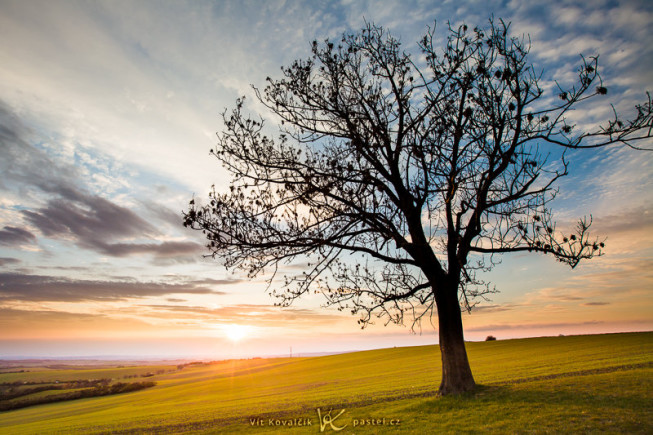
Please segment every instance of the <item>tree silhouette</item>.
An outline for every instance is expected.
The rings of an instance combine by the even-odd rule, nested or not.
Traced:
[[[211,256],[223,259],[227,267],[246,270],[251,278],[267,270],[273,271],[271,283],[282,265],[302,259],[308,263],[300,275],[285,275],[272,291],[285,307],[308,292],[321,292],[328,304],[358,314],[363,327],[378,318],[399,324],[410,318],[413,325],[437,312],[442,368],[441,394],[458,393],[475,388],[464,344],[461,309],[470,309],[478,299],[493,289],[476,274],[492,268],[495,254],[526,251],[552,255],[574,268],[580,260],[601,255],[604,243],[588,235],[591,219],[582,218],[574,231],[558,232],[548,205],[556,194],[555,182],[568,173],[568,149],[603,147],[617,142],[639,149],[652,132],[651,99],[639,106],[633,120],[623,120],[616,115],[602,127],[577,126],[568,119],[569,111],[583,101],[608,93],[599,76],[597,57],[581,58],[577,84],[548,96],[540,85],[541,75],[527,60],[529,44],[509,36],[509,25],[491,20],[487,29],[449,26],[447,42],[440,51],[435,48],[433,26],[418,44],[421,54],[415,59],[401,49],[399,41],[374,23],[336,42],[312,43],[312,57],[282,68],[283,78],[270,79],[264,91],[254,88],[259,101],[281,122],[278,135],[267,135],[262,118],[246,115],[241,98],[231,112],[222,114],[225,126],[212,153],[233,176],[228,192],[212,189],[204,206],[192,199],[183,224],[206,233]]]

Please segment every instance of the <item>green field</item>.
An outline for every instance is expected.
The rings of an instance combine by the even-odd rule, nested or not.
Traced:
[[[581,336],[556,337],[468,343],[468,353],[479,389],[475,393],[454,397],[436,397],[440,374],[438,346],[395,348],[310,358],[251,359],[187,366],[179,371],[176,366],[154,367],[163,374],[147,377],[158,384],[143,391],[42,405],[0,413],[0,433],[15,434],[81,433],[320,433],[322,421],[317,416],[331,415],[334,428],[345,427],[340,433],[570,433],[653,433],[653,332]],[[152,373],[153,367],[133,367],[86,370],[41,370],[31,367],[27,373],[0,374],[0,383],[24,379],[39,382],[67,379],[114,378]],[[334,433],[332,425],[325,424],[323,433]]]

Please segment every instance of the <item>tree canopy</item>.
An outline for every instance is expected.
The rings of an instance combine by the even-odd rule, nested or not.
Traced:
[[[442,394],[474,388],[464,349],[460,307],[470,309],[476,299],[493,290],[480,274],[493,266],[495,255],[524,251],[550,255],[572,267],[603,252],[604,241],[588,234],[592,217],[580,219],[575,229],[558,230],[550,205],[556,193],[556,181],[568,174],[570,149],[597,148],[617,143],[639,149],[650,143],[652,124],[651,98],[636,107],[635,117],[625,120],[616,114],[602,126],[590,127],[572,122],[569,114],[577,105],[608,93],[599,73],[598,57],[581,57],[575,85],[559,86],[554,96],[544,90],[542,75],[528,60],[529,46],[524,39],[510,37],[508,23],[491,21],[486,28],[449,27],[444,47],[437,49],[434,25],[419,42],[417,56],[403,50],[399,41],[381,27],[370,23],[358,33],[345,34],[339,41],[312,42],[312,56],[282,68],[282,78],[268,78],[265,89],[255,88],[256,97],[279,121],[280,133],[269,134],[262,117],[248,115],[240,98],[232,111],[223,113],[224,127],[212,152],[233,177],[228,190],[213,188],[205,205],[193,198],[183,224],[205,232],[211,255],[223,259],[227,267],[246,270],[252,278],[265,270],[275,271],[292,261],[306,261],[305,271],[273,282],[272,291],[285,306],[308,292],[322,292],[328,304],[357,313],[363,326],[378,318],[388,322],[418,321],[437,312],[443,361]]]

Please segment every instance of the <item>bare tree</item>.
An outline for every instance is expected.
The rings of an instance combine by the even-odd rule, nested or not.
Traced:
[[[475,300],[493,289],[477,275],[493,266],[493,255],[524,250],[551,255],[574,268],[580,260],[601,255],[604,243],[588,235],[591,219],[581,219],[575,231],[558,232],[548,205],[556,194],[555,181],[567,174],[569,149],[601,147],[617,143],[640,149],[652,133],[651,99],[639,106],[633,120],[622,120],[617,116],[591,131],[569,122],[568,112],[580,102],[608,93],[599,76],[597,57],[581,58],[577,84],[550,97],[540,85],[541,75],[527,61],[529,44],[508,35],[509,24],[491,21],[487,29],[449,28],[446,45],[439,51],[434,46],[434,28],[430,28],[418,45],[422,53],[415,61],[384,28],[370,24],[357,34],[345,34],[339,42],[312,43],[312,56],[282,69],[282,79],[270,79],[264,91],[254,88],[259,101],[280,120],[280,133],[267,136],[262,118],[246,115],[241,98],[232,112],[223,114],[225,126],[212,153],[234,177],[227,193],[213,190],[204,206],[192,200],[183,224],[206,233],[210,254],[224,260],[228,268],[245,269],[252,278],[269,269],[276,275],[280,266],[301,259],[309,263],[303,273],[274,281],[273,292],[285,306],[311,291],[324,293],[327,303],[360,315],[363,327],[378,318],[399,324],[410,318],[413,324],[437,312],[442,365],[441,394],[459,393],[475,387],[464,344],[461,309],[471,309]]]

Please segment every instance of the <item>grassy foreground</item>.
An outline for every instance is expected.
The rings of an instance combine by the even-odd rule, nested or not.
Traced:
[[[178,370],[172,365],[149,379],[158,382],[155,387],[137,392],[42,405],[0,413],[0,434],[93,433],[320,433],[334,433],[334,428],[345,427],[340,433],[472,433],[476,432],[517,433],[603,432],[612,433],[653,433],[653,332],[636,333],[540,338],[473,343],[467,345],[470,360],[479,389],[474,394],[440,398],[435,395],[440,378],[439,349],[433,346],[386,349],[314,358],[251,359],[190,366]],[[31,368],[29,373],[0,374],[0,383],[28,378],[32,381],[52,381],[61,377],[80,378],[132,375],[152,369],[128,367],[99,370],[42,370]]]

